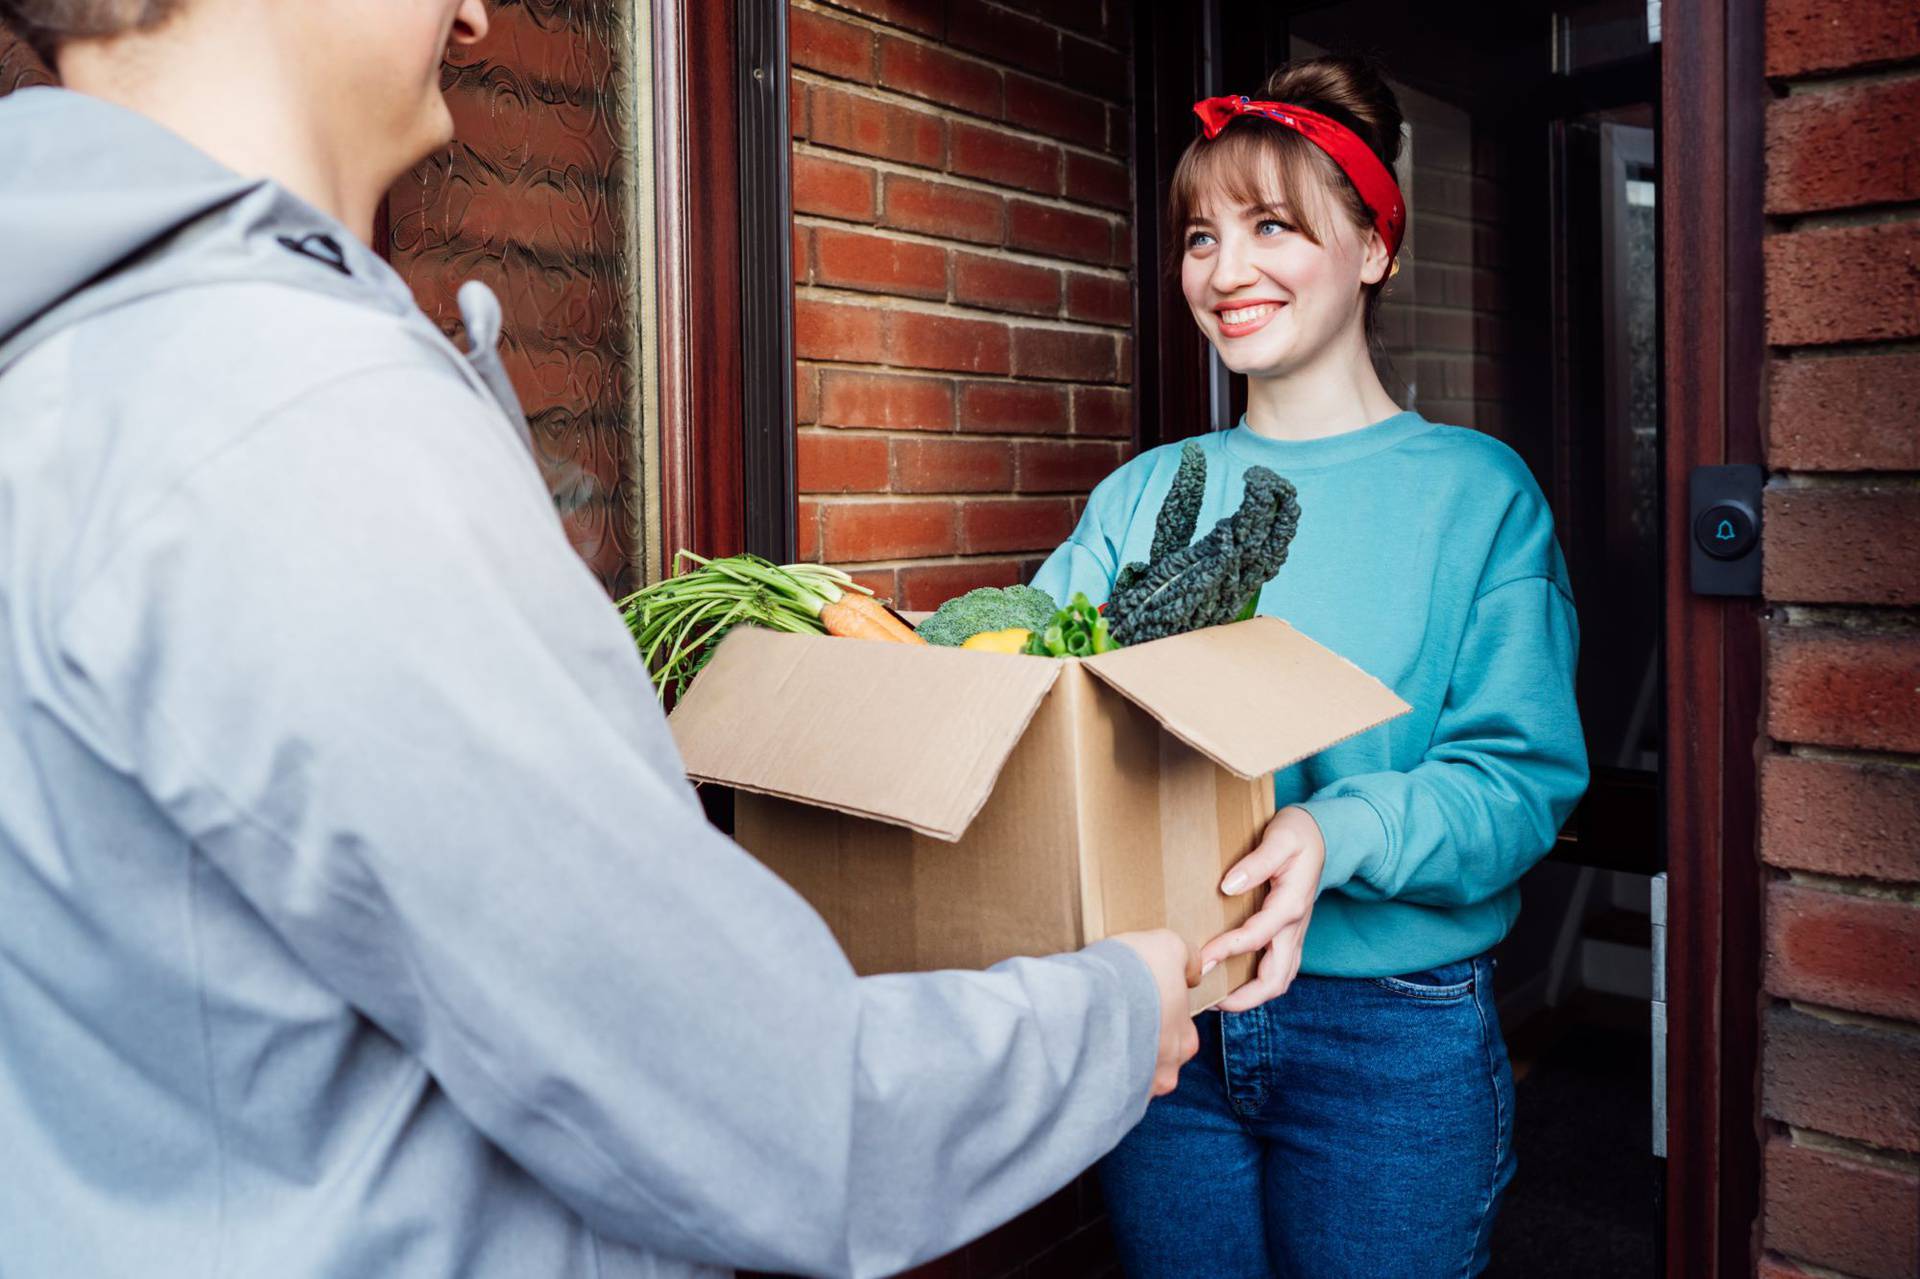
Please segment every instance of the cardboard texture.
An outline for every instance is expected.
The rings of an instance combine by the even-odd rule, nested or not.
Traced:
[[[1250,916],[1262,893],[1226,898],[1217,889],[1226,868],[1254,847],[1274,807],[1271,773],[1410,709],[1384,685],[1276,619],[1258,618],[1084,659],[1051,659],[735,630],[674,711],[671,724],[691,777],[738,788],[735,837],[820,911],[860,973],[984,967],[1009,957],[1068,951],[1116,933],[1166,925],[1195,946]],[[1257,956],[1240,956],[1214,970],[1192,996],[1197,1012],[1250,978]]]

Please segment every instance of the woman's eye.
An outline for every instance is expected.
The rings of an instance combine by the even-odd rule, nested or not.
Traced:
[[[1268,218],[1259,221],[1256,226],[1256,233],[1263,235],[1275,235],[1295,230],[1290,224],[1278,219]]]
[[[1202,231],[1189,232],[1186,246],[1189,250],[1206,247],[1213,243],[1213,237],[1210,233]]]

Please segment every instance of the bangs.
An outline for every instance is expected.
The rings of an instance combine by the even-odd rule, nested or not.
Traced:
[[[1259,206],[1286,210],[1290,220],[1316,245],[1324,242],[1328,216],[1338,207],[1328,200],[1346,181],[1330,158],[1299,134],[1278,124],[1248,118],[1236,121],[1213,140],[1196,139],[1182,156],[1173,175],[1168,205],[1171,242],[1177,254],[1183,253],[1188,225],[1209,209],[1217,216]]]

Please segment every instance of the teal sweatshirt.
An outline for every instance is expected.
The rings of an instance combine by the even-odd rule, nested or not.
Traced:
[[[1338,976],[1381,976],[1418,971],[1476,955],[1502,939],[1518,916],[1520,876],[1548,851],[1588,780],[1587,761],[1573,692],[1578,622],[1546,500],[1520,457],[1491,437],[1404,412],[1362,429],[1301,443],[1270,440],[1240,426],[1200,437],[1209,467],[1198,533],[1239,506],[1247,466],[1264,464],[1296,484],[1302,515],[1288,562],[1259,598],[1259,612],[1282,618],[1391,686],[1414,710],[1275,775],[1277,802],[1309,810],[1325,836],[1327,855],[1301,970]],[[1078,590],[1103,603],[1120,565],[1147,558],[1158,512],[1175,475],[1180,444],[1144,452],[1097,487],[1073,536],[1044,563],[1034,584],[1062,601]]]

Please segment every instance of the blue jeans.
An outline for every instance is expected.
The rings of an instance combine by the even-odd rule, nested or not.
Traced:
[[[1145,1118],[1101,1165],[1100,1174],[1123,1265],[1130,1279],[1458,1279],[1483,1272],[1499,1200],[1512,1175],[1513,1083],[1493,1001],[1490,958],[1482,957],[1396,978],[1299,977],[1286,994],[1246,1013],[1201,1015],[1201,1052],[1184,1068],[1177,1091],[1152,1103]]]

